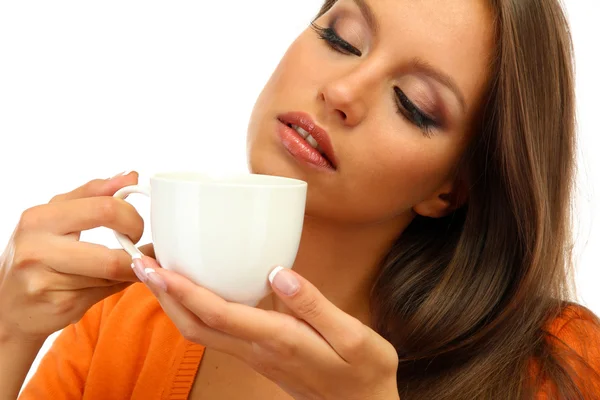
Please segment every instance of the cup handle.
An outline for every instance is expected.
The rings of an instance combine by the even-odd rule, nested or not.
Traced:
[[[148,186],[138,185],[132,185],[119,189],[112,197],[119,198],[125,200],[129,195],[137,193],[138,194],[142,194],[150,198],[150,189]],[[142,256],[141,252],[133,243],[128,237],[118,232],[113,230],[114,233],[119,243],[128,254],[132,256],[132,258],[138,258]]]

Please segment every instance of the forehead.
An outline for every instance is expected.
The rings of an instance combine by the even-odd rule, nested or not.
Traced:
[[[494,48],[494,19],[491,8],[487,0],[362,0],[371,10],[378,29],[373,51],[384,55],[391,68],[401,69],[412,64],[416,60],[424,62],[441,71],[452,78],[465,95],[468,110],[474,107],[482,91],[489,76],[489,67]],[[357,0],[339,0],[334,7],[359,9],[355,4],[361,2]]]

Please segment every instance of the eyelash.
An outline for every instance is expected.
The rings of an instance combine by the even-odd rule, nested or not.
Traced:
[[[400,88],[394,86],[395,100],[398,107],[398,113],[422,130],[424,136],[431,137],[433,128],[440,127],[437,122],[419,109],[405,94]],[[316,32],[320,38],[324,40],[332,49],[346,55],[362,56],[362,52],[341,38],[332,27],[323,28],[315,23],[311,23],[312,27]]]
[[[320,26],[315,23],[312,23],[312,28],[316,31],[320,38],[326,41],[329,46],[335,50],[344,54],[350,55],[354,55],[360,57],[362,56],[362,52],[347,42],[339,36],[335,30],[331,27],[324,28]]]
[[[396,101],[400,103],[398,107],[398,112],[422,130],[424,135],[427,137],[432,137],[432,128],[438,128],[439,126],[438,122],[423,112],[410,100],[400,88],[394,86],[394,91],[396,95]]]

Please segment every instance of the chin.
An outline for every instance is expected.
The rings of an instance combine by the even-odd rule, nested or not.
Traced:
[[[296,166],[282,154],[274,149],[251,147],[249,151],[248,160],[248,167],[250,172],[256,174],[268,175],[284,177],[298,179],[306,181],[309,178],[303,173],[301,169]]]
[[[339,190],[336,190],[338,175],[326,173],[302,164],[290,156],[274,136],[270,136],[266,133],[273,129],[269,124],[257,125],[250,125],[247,141],[247,161],[249,173],[290,178],[306,181],[308,186],[306,209],[306,215],[317,217],[338,217],[344,207],[340,207]]]

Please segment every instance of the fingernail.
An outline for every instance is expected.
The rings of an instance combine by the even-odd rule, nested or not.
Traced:
[[[109,179],[114,179],[119,177],[128,175],[133,171],[131,170],[127,170],[122,172],[118,174],[117,174],[111,178]]]
[[[148,281],[159,288],[161,290],[166,292],[167,288],[166,284],[162,278],[158,275],[154,269],[150,268],[145,268],[144,272],[148,278]]]
[[[145,273],[143,268],[139,264],[143,265],[143,264],[140,259],[134,259],[132,264],[131,265],[132,268],[134,272],[137,277],[142,283],[147,283],[145,282],[149,279]]]
[[[274,287],[285,295],[290,296],[296,293],[299,289],[299,283],[294,274],[290,272],[285,268],[278,266],[269,274],[269,280]]]

